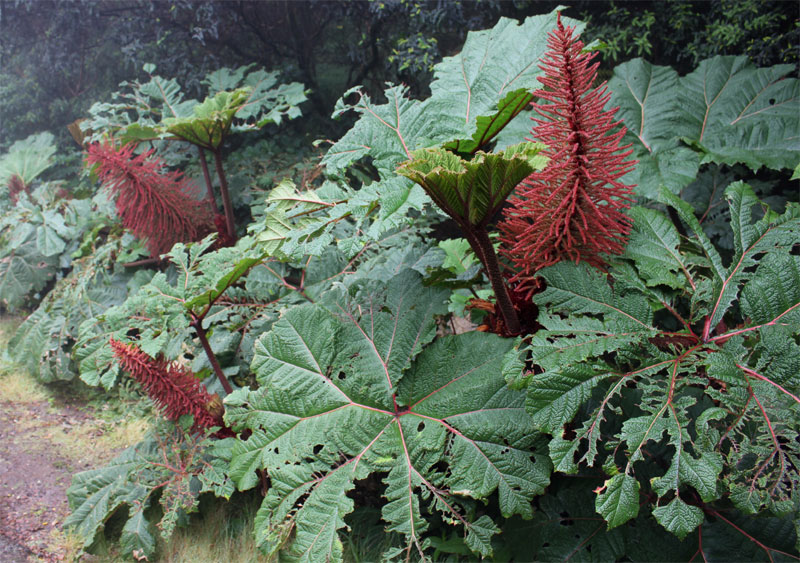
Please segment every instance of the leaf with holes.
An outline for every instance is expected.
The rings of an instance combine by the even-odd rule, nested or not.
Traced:
[[[737,181],[725,191],[730,209],[735,253],[727,268],[688,205],[664,189],[662,196],[693,232],[694,240],[687,241],[660,211],[633,208],[634,227],[627,250],[604,274],[582,265],[563,263],[539,271],[547,288],[534,297],[542,329],[512,354],[536,366],[525,375],[507,374],[516,385],[528,386],[526,406],[537,428],[553,435],[548,448],[556,470],[576,474],[582,466],[600,467],[613,477],[597,491],[596,507],[612,528],[635,516],[641,505],[666,529],[681,538],[695,532],[716,502],[726,497],[740,511],[751,515],[767,510],[782,516],[798,503],[800,451],[798,442],[800,403],[800,257],[800,207],[791,203],[780,216],[758,201],[750,187]],[[753,221],[753,209],[763,208],[763,218]]]
[[[730,165],[742,163],[755,170],[763,166],[777,170],[795,168],[800,147],[800,80],[788,75],[794,70],[790,64],[757,69],[745,56],[720,56],[702,61],[694,72],[680,78],[672,68],[652,65],[641,59],[632,60],[616,67],[608,86],[612,93],[610,107],[620,106],[619,115],[628,130],[625,137],[634,146],[634,157],[639,160],[639,167],[624,178],[626,183],[637,185],[637,194],[656,199],[662,186],[676,195],[695,179],[701,164],[711,162]]]
[[[532,516],[531,499],[547,487],[551,467],[524,409],[524,395],[508,389],[497,366],[514,342],[478,332],[442,338],[429,345],[435,334],[435,314],[445,312],[446,291],[423,288],[418,275],[408,269],[385,284],[368,283],[330,293],[326,306],[311,305],[290,309],[257,344],[253,367],[261,386],[258,391],[239,390],[226,400],[226,420],[240,431],[249,429],[253,434],[234,448],[230,474],[241,490],[255,486],[259,469],[268,472],[272,485],[256,519],[256,535],[262,549],[272,554],[283,548],[291,557],[308,560],[341,559],[341,544],[336,532],[344,526],[343,517],[354,509],[348,493],[370,474],[380,474],[385,484],[383,516],[389,530],[404,536],[408,555],[421,558],[427,550],[427,514],[434,512],[461,526],[472,551],[486,556],[492,554],[491,538],[499,529],[486,518],[473,519],[465,508],[465,498],[482,499],[497,491],[501,514]]]

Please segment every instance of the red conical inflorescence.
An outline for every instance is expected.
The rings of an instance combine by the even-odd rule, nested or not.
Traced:
[[[218,395],[210,395],[202,384],[190,371],[170,363],[163,359],[153,359],[134,345],[121,342],[111,338],[110,342],[113,352],[123,369],[141,384],[147,394],[162,410],[165,417],[170,420],[176,420],[184,414],[191,414],[194,419],[193,431],[197,431],[215,426],[225,427],[222,420],[222,404]]]
[[[175,243],[197,240],[202,233],[209,231],[211,220],[210,209],[199,198],[198,188],[176,171],[167,172],[165,163],[153,155],[152,150],[134,156],[134,143],[118,147],[112,140],[101,143],[95,143],[89,146],[87,160],[88,165],[97,165],[96,174],[116,198],[116,209],[124,227],[138,237],[146,240],[148,250],[154,257],[169,251]]]
[[[530,296],[538,285],[534,277],[538,270],[563,260],[583,261],[598,266],[604,265],[601,253],[617,254],[622,252],[631,221],[623,211],[630,206],[631,187],[619,182],[619,178],[631,171],[636,162],[628,159],[632,151],[618,145],[626,130],[613,118],[618,108],[603,110],[609,98],[605,84],[593,89],[598,63],[591,63],[596,54],[582,52],[584,44],[573,35],[574,28],[563,26],[559,13],[557,28],[548,35],[548,50],[540,67],[546,74],[538,80],[545,86],[534,94],[547,103],[532,103],[537,115],[531,135],[548,146],[542,153],[551,158],[546,168],[529,176],[517,189],[500,225],[502,245],[500,251],[513,265],[516,271],[509,281]]]

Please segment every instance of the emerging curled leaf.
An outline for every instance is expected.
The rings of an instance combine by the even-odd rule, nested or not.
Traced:
[[[396,171],[421,185],[438,206],[462,225],[475,226],[485,226],[494,216],[517,185],[532,173],[543,168],[547,162],[547,158],[539,154],[545,145],[527,142],[511,146],[497,153],[477,152],[473,159],[466,161],[455,154],[441,148],[420,149],[412,153],[412,159],[400,165]]]

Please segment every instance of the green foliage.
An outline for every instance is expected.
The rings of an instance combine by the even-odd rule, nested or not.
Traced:
[[[651,56],[654,44],[651,40],[651,29],[656,21],[655,13],[650,10],[638,10],[634,13],[612,2],[603,15],[603,22],[589,27],[589,37],[598,39],[596,49],[602,52],[607,63],[618,63],[630,57]],[[590,23],[592,18],[583,17]]]
[[[119,261],[137,255],[129,247],[133,241],[130,235],[110,235],[104,243],[97,246],[91,254],[73,260],[68,274],[57,281],[36,309],[19,327],[9,344],[9,354],[16,363],[25,367],[41,381],[70,380],[77,374],[77,367],[71,355],[81,324],[85,321],[91,322],[105,312],[107,308],[120,303],[153,272],[138,272],[124,268]]]
[[[144,68],[151,78],[148,82],[125,82],[120,85],[127,89],[114,94],[115,102],[94,104],[90,110],[91,118],[81,124],[82,129],[94,131],[94,139],[103,132],[112,133],[124,142],[170,138],[176,138],[210,150],[217,150],[229,133],[258,129],[269,123],[279,123],[284,116],[291,119],[300,115],[298,105],[306,99],[302,84],[277,84],[278,73],[261,70],[249,71],[252,65],[235,69],[222,68],[209,74],[203,82],[208,88],[208,96],[201,102],[186,98],[175,78],[167,80],[153,73],[156,65],[148,64]]]
[[[250,383],[249,371],[255,338],[276,320],[281,309],[301,301],[312,301],[351,267],[340,253],[328,250],[324,257],[308,257],[301,263],[283,264],[266,252],[267,245],[258,244],[254,238],[244,237],[233,247],[211,250],[214,240],[210,237],[201,242],[188,245],[178,244],[166,256],[172,265],[166,272],[159,272],[121,303],[89,319],[80,326],[74,356],[82,379],[89,385],[101,385],[108,390],[118,383],[119,368],[111,353],[109,338],[134,342],[151,357],[162,355],[170,360],[190,361],[193,372],[204,376],[216,371],[208,352],[201,353],[200,331],[207,340],[212,354],[219,363],[225,376],[240,384]],[[293,265],[302,269],[299,282],[295,279]],[[210,392],[224,392],[209,381]]]
[[[205,329],[209,331],[212,320],[227,321],[231,326],[210,331],[212,349],[217,355],[236,350],[240,339],[234,319],[243,324],[242,310],[249,310],[247,304],[240,305],[235,302],[216,304],[220,297],[259,261],[259,254],[241,252],[234,248],[224,248],[214,252],[206,252],[213,243],[211,237],[190,246],[176,244],[167,256],[175,266],[171,271],[155,273],[150,280],[121,303],[87,320],[81,325],[77,340],[75,355],[81,378],[90,385],[102,385],[108,390],[117,383],[119,369],[113,357],[109,343],[109,337],[124,341],[135,338],[139,347],[152,358],[162,355],[172,361],[181,357],[187,347],[194,349],[192,343],[198,334],[192,325],[193,316],[199,316],[206,321]],[[197,360],[193,366],[195,372],[210,368],[209,364]],[[235,375],[239,370],[234,362],[226,375]],[[243,249],[247,240],[240,243]]]
[[[295,149],[276,137],[267,152],[247,147],[225,163],[239,172],[241,187],[253,186],[252,223],[234,246],[222,247],[213,238],[174,247],[158,272],[126,269],[119,263],[136,258],[137,249],[108,226],[100,199],[64,202],[42,187],[3,220],[1,265],[35,250],[24,265],[47,263],[46,276],[18,284],[17,295],[28,296],[53,280],[53,289],[15,335],[13,356],[48,381],[77,372],[86,383],[112,388],[122,375],[108,344],[111,337],[188,367],[224,398],[225,421],[237,434],[229,439],[186,435],[191,422],[164,426],[109,467],[77,475],[68,494],[73,513],[68,521],[90,549],[110,520],[123,520],[121,542],[125,555],[156,557],[157,531],[165,538],[196,508],[201,491],[228,500],[235,490],[259,489],[265,497],[254,524],[256,541],[265,554],[287,560],[397,559],[598,560],[709,559],[788,559],[796,556],[799,381],[800,207],[773,212],[763,201],[784,203],[774,180],[797,166],[797,82],[784,66],[757,69],[740,57],[710,58],[687,76],[637,60],[618,67],[610,87],[641,166],[633,174],[650,206],[630,209],[633,226],[627,250],[602,272],[567,262],[541,271],[547,285],[525,312],[527,326],[541,329],[516,341],[477,331],[457,335],[451,312],[464,314],[467,297],[489,297],[481,266],[492,243],[453,238],[433,200],[465,226],[485,229],[519,180],[543,164],[532,143],[519,144],[531,128],[523,112],[542,73],[537,65],[556,12],[470,34],[462,52],[435,65],[430,97],[415,101],[404,86],[388,86],[384,103],[357,87],[344,95],[334,116],[355,110],[355,124],[324,156],[325,175],[318,182],[281,180],[273,164]],[[95,105],[87,128],[154,141],[174,164],[184,156],[161,141],[180,138],[217,153],[228,134],[295,115],[303,93],[301,85],[278,86],[276,75],[245,67],[208,74],[204,102],[189,99],[176,80],[160,79],[148,65],[149,82],[132,82],[111,103]],[[763,175],[751,188],[739,181],[747,166]],[[655,26],[647,13],[641,15],[644,29]],[[653,35],[638,38],[644,53]]]
[[[191,427],[191,416],[181,419],[180,426],[164,423],[148,435],[144,441],[126,450],[106,467],[76,474],[66,494],[73,512],[63,524],[83,540],[83,547],[90,551],[110,518],[127,510],[120,538],[121,550],[126,557],[137,559],[152,557],[156,549],[157,537],[169,538],[177,525],[185,525],[188,515],[198,509],[198,496],[212,486],[202,473],[210,467],[206,460],[210,443],[207,437],[189,435],[186,430]],[[230,484],[226,487],[217,485],[213,492],[219,496],[230,496],[233,490]]]
[[[379,218],[383,221],[390,220],[384,228],[375,227],[372,232],[380,234],[397,225],[410,208],[419,209],[426,201],[419,188],[395,173],[396,166],[412,157],[412,151],[439,145],[456,153],[470,154],[489,149],[494,139],[529,103],[542,71],[535,64],[546,48],[545,35],[555,24],[556,13],[531,17],[521,24],[503,17],[492,30],[470,33],[461,53],[435,65],[430,97],[423,101],[411,100],[404,86],[391,86],[384,92],[388,103],[376,104],[363,90],[356,88],[347,92],[337,104],[334,118],[352,109],[360,115],[352,129],[331,147],[322,161],[331,176],[340,177],[368,157],[379,179],[359,192],[358,203],[361,207],[365,201],[381,207]],[[581,23],[565,18],[567,24],[583,28]],[[344,101],[354,94],[357,98],[353,105]]]
[[[6,154],[0,160],[0,185],[6,186],[11,176],[19,176],[26,185],[30,185],[39,175],[50,167],[54,162],[52,158],[56,151],[53,134],[45,132],[29,136],[23,140],[13,143]]]
[[[597,40],[597,49],[601,50],[606,64],[616,64],[633,57],[658,58],[657,63],[683,67],[696,66],[701,60],[718,55],[745,55],[759,66],[767,66],[782,63],[797,64],[798,56],[795,47],[797,34],[796,15],[789,3],[766,0],[722,0],[713,3],[678,0],[670,2],[649,3],[644,10],[614,3],[590,6],[582,16],[589,24],[587,35],[588,40]],[[657,30],[668,29],[670,33],[653,33]]]
[[[252,437],[235,445],[229,474],[241,490],[256,485],[255,469],[268,471],[272,485],[256,520],[256,539],[269,554],[284,548],[293,559],[342,559],[342,545],[337,533],[354,504],[346,494],[372,473],[384,474],[386,503],[381,514],[390,531],[404,535],[407,556],[423,557],[429,544],[423,512],[441,512],[444,518],[464,527],[468,548],[485,556],[492,553],[491,536],[500,531],[488,516],[474,517],[461,497],[483,499],[498,489],[501,514],[531,516],[530,500],[546,488],[551,464],[537,449],[538,442],[523,407],[523,397],[506,388],[500,373],[493,368],[513,342],[477,332],[441,339],[428,346],[435,336],[434,313],[442,312],[446,292],[421,288],[418,276],[407,270],[387,284],[356,284],[347,291],[333,290],[323,305],[293,308],[257,342],[253,368],[261,386],[258,391],[240,390],[227,399],[226,421],[238,431],[251,429]]]
[[[757,69],[744,57],[728,56],[705,60],[690,74],[682,78],[671,68],[654,66],[638,58],[617,67],[608,85],[612,93],[611,104],[620,106],[619,115],[628,129],[626,139],[634,145],[634,157],[639,158],[639,166],[625,178],[638,185],[637,194],[656,199],[660,185],[666,186],[674,193],[678,193],[696,178],[700,165],[708,163],[729,164],[743,163],[754,171],[764,166],[777,170],[795,167],[800,145],[797,140],[800,133],[797,116],[800,111],[800,80],[786,76],[794,70],[789,64]]]
[[[64,199],[58,185],[47,183],[34,190],[30,197],[24,192],[20,193],[17,203],[0,218],[0,298],[0,302],[10,311],[35,302],[37,293],[63,269],[70,266],[72,253],[78,250],[85,231],[93,227],[102,214],[98,212],[98,205],[102,207],[102,202],[95,202],[89,199]]]
[[[563,263],[541,271],[548,288],[535,298],[543,327],[524,349],[540,371],[514,383],[528,387],[527,407],[537,428],[552,435],[549,452],[557,471],[576,473],[583,467],[601,467],[613,476],[598,491],[596,507],[612,529],[637,516],[644,498],[651,498],[653,517],[666,529],[683,539],[715,512],[715,502],[725,498],[746,515],[769,510],[780,518],[795,509],[800,479],[795,469],[800,453],[797,444],[800,381],[797,377],[800,354],[797,342],[800,319],[800,264],[795,253],[800,235],[800,207],[791,203],[782,216],[768,210],[758,222],[750,214],[759,203],[749,186],[739,182],[724,192],[731,212],[735,254],[727,267],[701,230],[689,206],[664,189],[661,194],[693,231],[693,240],[683,240],[674,225],[657,210],[633,208],[634,225],[626,253],[609,270],[613,285],[602,275],[583,266]]]

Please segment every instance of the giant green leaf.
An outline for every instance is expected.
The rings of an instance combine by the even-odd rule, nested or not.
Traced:
[[[538,428],[551,434],[550,454],[555,470],[575,474],[580,466],[599,467],[612,476],[597,492],[596,507],[611,529],[626,522],[650,503],[655,521],[680,538],[686,538],[701,525],[704,546],[707,508],[724,496],[739,510],[752,515],[769,509],[779,515],[793,510],[798,481],[798,413],[800,409],[800,348],[798,344],[800,263],[795,256],[800,235],[800,209],[792,202],[780,216],[758,201],[751,187],[736,181],[724,192],[730,208],[734,253],[727,266],[704,232],[690,205],[663,187],[660,195],[695,234],[689,241],[659,211],[633,208],[634,225],[627,253],[604,274],[576,264],[560,264],[540,271],[547,288],[534,297],[542,327],[526,345],[533,368],[514,382],[528,386],[526,406]]]
[[[755,262],[760,253],[767,252],[782,248],[791,249],[800,239],[800,208],[795,204],[788,205],[785,213],[779,216],[770,210],[757,222],[752,221],[752,208],[760,204],[751,187],[738,181],[727,188],[725,194],[730,206],[731,214],[731,224],[734,235],[735,254],[724,278],[716,281],[714,288],[714,298],[711,316],[707,319],[704,331],[705,337],[722,320],[723,316],[737,297],[741,283],[750,278],[752,274],[749,269]]]
[[[397,193],[392,201],[409,199],[413,194],[412,183],[396,177],[395,170],[400,163],[411,158],[413,150],[440,145],[462,154],[486,150],[499,132],[522,111],[532,98],[531,92],[540,86],[537,79],[542,73],[537,62],[546,49],[546,33],[556,26],[556,11],[549,14],[531,17],[521,24],[502,17],[494,29],[469,33],[464,49],[459,55],[447,58],[435,66],[431,96],[422,102],[408,98],[408,88],[392,85],[385,91],[386,103],[377,103],[359,88],[349,90],[337,104],[334,118],[351,109],[359,114],[359,119],[351,130],[330,148],[323,160],[330,174],[341,176],[358,161],[366,157],[379,174],[380,198],[373,197],[370,203],[387,206],[386,194]],[[396,209],[382,212],[376,228],[371,234],[375,236],[398,225],[397,215],[403,214],[410,206],[393,205]],[[580,22],[566,19],[568,24],[582,26]]]
[[[744,57],[715,57],[702,62],[694,72],[681,78],[671,68],[652,65],[638,58],[617,66],[609,85],[612,94],[609,107],[619,107],[618,115],[628,129],[625,139],[633,145],[634,155],[639,161],[636,169],[624,177],[626,182],[637,185],[637,194],[656,199],[662,186],[676,195],[695,178],[701,163],[744,164],[755,170],[763,166],[775,169],[795,167],[800,143],[800,81],[786,76],[793,68],[788,64],[758,70]]]
[[[691,131],[686,138],[705,153],[703,161],[727,164],[744,163],[754,170],[764,166],[775,169],[795,167],[800,143],[800,80],[787,76],[794,72],[793,65],[778,65],[758,70],[746,56],[719,56],[701,62],[695,71],[681,79],[680,102],[682,121],[691,124]]]
[[[184,117],[167,117],[162,120],[160,128],[166,133],[195,145],[212,151],[218,149],[229,133],[236,113],[243,107],[249,95],[248,89],[241,88],[236,90],[219,92],[212,97],[208,97],[201,103],[193,107],[192,115]]]
[[[135,275],[133,269],[113,266],[124,247],[121,237],[110,235],[104,244],[97,246],[93,254],[72,260],[70,272],[56,282],[40,303],[38,308],[20,325],[9,343],[9,353],[14,361],[26,367],[30,374],[45,382],[56,380],[70,380],[76,375],[76,366],[71,357],[72,348],[81,323],[86,320],[93,320],[111,306],[120,304],[128,294],[127,282]],[[148,276],[143,271],[139,277]]]
[[[49,131],[29,136],[23,140],[17,141],[10,146],[8,152],[0,158],[0,185],[5,185],[12,176],[19,176],[26,186],[53,164],[53,156],[56,151],[54,136]]]
[[[71,513],[64,522],[65,528],[70,529],[89,552],[109,520],[115,517],[122,526],[120,541],[123,556],[141,560],[152,557],[156,548],[155,525],[159,528],[160,536],[167,541],[172,534],[175,523],[197,509],[200,487],[191,486],[191,481],[207,467],[203,454],[209,444],[206,435],[187,435],[170,422],[160,424],[141,442],[125,450],[105,467],[76,473],[67,492]],[[152,510],[151,502],[158,497],[161,510]],[[189,415],[187,423],[192,424]],[[127,506],[127,513],[121,508]]]
[[[250,69],[251,65],[234,69],[222,68],[209,74],[203,82],[209,86],[208,96],[201,102],[185,98],[180,86],[175,79],[168,80],[153,74],[155,65],[144,65],[151,79],[146,83],[133,82],[121,84],[128,88],[113,95],[119,102],[95,104],[90,110],[92,117],[82,127],[93,129],[96,135],[103,131],[113,131],[122,142],[172,138],[178,138],[209,150],[217,150],[231,132],[255,130],[269,123],[279,123],[283,117],[290,119],[300,116],[298,105],[306,99],[304,87],[299,83],[277,84],[277,73]]]
[[[540,275],[546,280],[547,286],[545,291],[536,296],[535,301],[541,305],[547,304],[547,311],[552,314],[561,311],[569,311],[573,313],[605,314],[607,319],[615,318],[645,331],[652,330],[652,311],[644,298],[638,295],[623,296],[618,289],[609,285],[607,277],[600,272],[585,265],[562,262],[540,271]]]
[[[635,59],[615,67],[613,77],[608,81],[608,86],[612,93],[610,105],[619,109],[615,117],[622,120],[627,128],[630,136],[636,139],[636,143],[648,153],[658,153],[672,147],[673,138],[690,134],[689,124],[680,122],[680,105],[675,93],[679,86],[679,77],[677,72],[671,68],[652,65],[642,59]]]
[[[679,104],[675,93],[678,88],[679,80],[678,74],[672,68],[655,66],[641,59],[635,59],[615,67],[613,75],[608,84],[611,94],[610,107],[619,107],[616,117],[622,120],[627,129],[625,140],[633,144],[634,155],[639,161],[635,169],[625,176],[625,181],[637,186],[636,193],[655,199],[661,185],[668,187],[673,193],[677,193],[696,177],[700,158],[692,151],[680,145],[678,138],[689,134],[689,126],[681,121]]]
[[[66,493],[72,512],[63,524],[65,528],[72,528],[78,537],[82,538],[84,547],[89,547],[94,541],[97,531],[103,527],[107,519],[112,516],[116,508],[126,502],[131,503],[140,502],[147,495],[147,490],[127,478],[133,470],[140,468],[141,464],[137,450],[133,447],[126,450],[106,467],[82,472],[75,475]]]
[[[428,544],[426,512],[434,511],[465,528],[467,543],[477,553],[491,555],[490,536],[499,531],[486,519],[476,521],[465,511],[459,497],[482,499],[497,490],[502,514],[532,515],[530,501],[549,483],[550,461],[534,449],[538,443],[529,417],[524,412],[524,395],[507,388],[498,367],[513,342],[477,332],[439,339],[427,347],[434,334],[433,312],[444,312],[446,292],[422,288],[417,275],[407,271],[385,285],[369,284],[334,294],[327,310],[315,304],[291,309],[258,341],[253,366],[261,386],[258,391],[239,390],[226,400],[226,420],[240,430],[250,429],[253,436],[235,446],[230,474],[242,490],[257,484],[256,470],[267,470],[272,484],[256,522],[256,537],[261,547],[272,554],[283,548],[290,557],[310,561],[342,559],[341,543],[336,532],[344,526],[344,516],[353,510],[353,501],[344,495],[371,473],[386,473],[383,516],[389,530],[404,536],[407,556],[422,557]]]
[[[22,244],[15,249],[0,257],[0,302],[4,303],[12,311],[20,306],[30,297],[45,286],[48,280],[55,276],[58,265],[57,257],[53,256],[48,257],[44,256],[39,252],[35,239],[31,236]]]
[[[682,288],[688,283],[694,285],[691,268],[685,257],[680,254],[678,247],[680,242],[678,232],[673,223],[662,214],[653,210],[635,206],[628,212],[634,221],[628,244],[625,250],[625,256],[635,262],[641,276],[648,285],[664,285],[678,289]]]
[[[448,57],[435,66],[428,111],[436,111],[438,126],[443,130],[452,129],[451,140],[446,147],[460,153],[473,153],[484,148],[506,125],[528,105],[533,98],[533,91],[541,86],[537,79],[543,74],[538,64],[547,49],[546,35],[556,27],[556,12],[530,17],[521,23],[502,17],[492,29],[469,33],[460,54]],[[575,35],[581,33],[584,23],[562,16],[562,24],[576,28]]]
[[[770,254],[759,264],[755,274],[749,282],[743,286],[741,294],[741,305],[742,311],[753,323],[760,324],[780,323],[789,326],[800,326],[800,257],[783,254]]]

